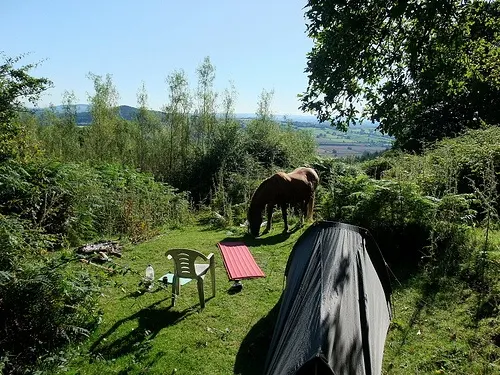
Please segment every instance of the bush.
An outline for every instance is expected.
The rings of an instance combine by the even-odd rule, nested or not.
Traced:
[[[484,184],[485,176],[490,168],[497,177],[500,172],[500,127],[490,127],[484,129],[468,131],[465,135],[452,139],[447,139],[436,143],[422,155],[397,154],[391,158],[392,165],[397,166],[386,173],[386,178],[398,178],[411,181],[419,185],[425,194],[440,197],[449,193],[458,194],[475,192],[474,186],[479,187]],[[500,190],[500,184],[496,185]]]
[[[447,196],[441,199],[423,195],[420,187],[416,183],[385,180],[374,180],[363,174],[359,174],[355,176],[349,175],[340,176],[328,184],[322,186],[318,205],[319,215],[328,220],[340,221],[364,227],[372,233],[379,244],[387,260],[392,263],[402,263],[415,266],[422,257],[438,260],[443,256],[450,242],[462,232],[465,225],[470,223],[476,212],[471,210],[472,196],[467,195]],[[459,261],[460,257],[456,254],[455,260]]]
[[[49,264],[38,263],[25,264],[23,270],[11,273],[0,282],[0,303],[2,334],[0,341],[0,357],[4,359],[6,368],[4,373],[21,373],[32,366],[38,361],[56,350],[76,340],[80,340],[88,336],[90,329],[97,323],[97,312],[95,308],[97,287],[87,273],[67,273],[52,269]]]
[[[95,168],[85,164],[64,164],[47,161],[39,161],[26,164],[11,163],[0,165],[0,184],[3,188],[0,192],[0,212],[6,215],[16,214],[20,219],[30,221],[31,227],[59,237],[59,243],[66,240],[75,245],[81,241],[96,237],[120,234],[128,236],[134,241],[146,238],[153,233],[154,229],[164,225],[177,226],[189,219],[189,205],[185,194],[177,194],[175,190],[166,184],[155,182],[152,176],[137,172],[129,168],[116,165],[105,164]]]
[[[69,343],[86,337],[92,327],[96,324],[97,314],[95,307],[97,295],[97,285],[87,273],[74,270],[68,271],[66,265],[69,260],[59,256],[49,259],[44,256],[45,249],[53,241],[52,237],[29,227],[32,223],[0,214],[0,368],[4,366],[3,373],[26,373],[41,359]]]
[[[54,238],[42,233],[38,230],[29,227],[30,223],[22,220],[14,216],[7,217],[0,213],[0,272],[6,272],[20,268],[26,261],[40,255],[40,249],[44,249],[50,246]]]
[[[393,166],[393,162],[388,158],[380,157],[375,159],[367,161],[362,164],[362,167],[365,173],[370,177],[376,179],[381,179],[386,171],[390,170]]]
[[[279,123],[267,118],[258,118],[251,121],[248,125],[245,132],[245,151],[266,168],[270,169],[274,167],[283,168],[287,168],[298,167],[312,159],[316,152],[316,144],[312,133],[301,130],[295,130],[289,125],[281,127]]]
[[[315,169],[318,173],[320,178],[320,185],[327,186],[333,184],[341,177],[349,176],[354,177],[358,176],[362,171],[356,166],[345,162],[338,159],[328,158],[317,158],[311,163],[311,167]]]
[[[116,165],[105,164],[97,168],[97,177],[100,182],[100,191],[90,202],[86,202],[83,207],[93,207],[101,209],[92,211],[95,217],[94,222],[99,234],[123,234],[129,236],[134,241],[146,239],[160,226],[178,227],[190,220],[190,212],[187,193],[179,193],[173,188],[167,184],[156,182],[151,175],[137,172],[129,168]]]

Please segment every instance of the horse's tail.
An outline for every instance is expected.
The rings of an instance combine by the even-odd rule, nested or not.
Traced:
[[[312,183],[313,191],[314,192],[319,184],[319,176],[315,170],[311,168],[311,175],[309,179],[310,182]]]
[[[314,169],[310,168],[307,174],[307,178],[310,184],[311,190],[311,195],[306,208],[306,217],[308,220],[312,219],[315,200],[315,191],[319,183],[319,177],[317,173]]]
[[[314,206],[315,196],[314,191],[313,193],[307,204],[306,211],[306,216],[307,220],[308,220],[312,219]]]

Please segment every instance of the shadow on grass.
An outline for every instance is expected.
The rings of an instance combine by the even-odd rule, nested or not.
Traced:
[[[118,321],[107,331],[96,340],[88,351],[95,356],[102,357],[106,359],[111,359],[132,353],[136,356],[141,356],[146,354],[152,346],[151,342],[161,330],[169,326],[175,325],[196,311],[195,307],[189,308],[182,311],[172,311],[171,306],[164,308],[156,307],[163,302],[171,298],[167,297],[152,304],[125,318]],[[108,337],[118,330],[125,323],[137,319],[138,327],[112,341],[108,341]]]
[[[259,320],[250,330],[243,340],[237,353],[234,368],[234,373],[244,375],[260,375],[263,373],[268,350],[270,345],[281,303],[281,299],[269,312],[266,316]]]
[[[298,226],[285,233],[283,232],[277,232],[276,234],[268,235],[261,236],[256,238],[251,235],[247,233],[243,235],[228,236],[219,242],[244,242],[247,246],[251,247],[268,246],[275,245],[283,242],[289,239],[291,235],[301,229],[302,227]],[[278,230],[275,229],[270,232],[272,233]]]
[[[146,294],[167,293],[167,294],[171,292],[171,285],[161,281],[158,281],[155,285],[152,290],[149,290],[145,287],[139,287],[135,290],[125,295],[120,298],[121,300],[132,299],[136,301],[140,297]],[[136,303],[135,301],[134,304]]]
[[[451,283],[442,282],[434,277],[430,277],[421,271],[413,276],[419,279],[417,286],[419,295],[412,308],[412,312],[403,326],[395,318],[391,323],[390,330],[396,330],[400,331],[400,337],[396,351],[396,355],[400,355],[405,349],[409,339],[415,332],[415,326],[422,320],[422,316],[427,308],[434,306],[435,308],[437,294],[441,292],[441,296],[446,296],[447,304],[456,304],[460,302],[456,300],[456,291],[455,286]],[[399,289],[402,290],[410,286],[411,281],[406,280],[405,284],[398,286],[395,290]],[[397,310],[393,313],[397,314]]]

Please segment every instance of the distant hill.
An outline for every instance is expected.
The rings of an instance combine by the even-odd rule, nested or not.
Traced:
[[[331,126],[329,122],[319,123],[316,117],[311,115],[274,115],[275,120],[280,122],[291,121],[293,125],[300,128],[306,125],[322,128]],[[76,104],[77,120],[77,125],[87,125],[91,123],[90,105],[86,104]],[[139,110],[138,108],[126,105],[120,105],[118,108],[119,113],[122,118],[126,120],[131,120],[135,119]],[[239,113],[234,116],[244,123],[252,119],[256,118],[256,114],[252,113]],[[373,124],[369,121],[363,121],[355,127],[368,128],[376,128],[378,123]],[[36,114],[40,115],[50,108],[36,108],[31,110]],[[53,106],[56,113],[61,113],[65,110],[63,105]],[[160,111],[151,110],[151,112],[161,116],[163,113]]]
[[[90,105],[86,104],[75,104],[76,110],[77,113],[88,112],[90,109]],[[54,111],[57,113],[63,113],[65,106],[63,105],[56,105],[58,106],[53,106]],[[35,108],[32,110],[36,113],[41,113],[46,110],[48,110],[51,108]]]
[[[92,122],[92,118],[90,110],[90,105],[86,104],[76,104],[76,121],[78,125],[87,125]],[[139,112],[138,108],[125,105],[118,106],[118,110],[120,117],[126,120],[134,120]],[[49,108],[36,108],[31,110],[38,115],[42,115],[44,111],[51,109]],[[63,113],[64,109],[64,105],[53,106],[55,112],[59,114]],[[163,112],[150,110],[152,112],[161,115]]]
[[[75,104],[77,114],[78,113],[90,112],[90,105],[86,104]],[[50,107],[46,107],[44,108],[31,108],[30,110],[34,112],[36,114],[40,114],[47,110],[50,110]],[[58,105],[52,107],[56,113],[63,113],[65,106],[63,105]]]

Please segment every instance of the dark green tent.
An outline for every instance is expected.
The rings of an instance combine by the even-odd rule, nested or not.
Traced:
[[[267,358],[265,373],[269,375],[302,374],[368,374],[373,375],[381,373],[384,345],[391,317],[391,306],[390,301],[391,289],[386,264],[374,240],[367,230],[350,225],[332,222],[318,222],[306,230],[296,243],[289,257],[285,272],[286,284],[281,300],[280,309]]]

